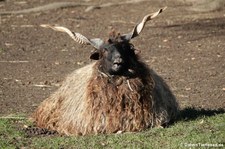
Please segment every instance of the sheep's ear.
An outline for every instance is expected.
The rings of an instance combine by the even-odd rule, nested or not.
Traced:
[[[139,35],[143,29],[147,21],[151,20],[157,16],[164,11],[167,7],[163,7],[165,8],[160,9],[156,12],[151,14],[146,15],[139,24],[136,25],[132,31],[133,32],[131,32],[127,34],[122,35],[121,38],[123,38],[123,39],[128,41],[135,37]]]
[[[100,55],[99,51],[97,50],[96,50],[92,52],[90,58],[90,59],[95,60],[99,60],[101,56]]]

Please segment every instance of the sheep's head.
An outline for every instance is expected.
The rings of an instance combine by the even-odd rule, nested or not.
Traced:
[[[109,38],[105,43],[102,39],[98,38],[90,39],[78,33],[73,32],[68,29],[64,27],[58,26],[44,25],[40,25],[43,27],[47,27],[57,31],[66,32],[72,39],[81,44],[91,45],[96,49],[92,53],[90,57],[91,59],[100,61],[100,68],[102,72],[107,73],[111,75],[120,75],[128,71],[128,70],[132,64],[132,62],[136,60],[137,58],[135,54],[135,50],[132,44],[129,43],[130,40],[135,37],[138,36],[143,29],[147,21],[151,20],[152,19],[158,15],[166,9],[167,8],[163,8],[156,12],[145,16],[142,21],[141,23],[137,24],[134,28],[131,33],[121,35],[114,32],[114,31],[110,34]]]
[[[131,65],[132,66],[133,65],[132,62],[136,61],[137,58],[135,54],[135,50],[132,44],[128,43],[130,42],[126,40],[123,40],[120,34],[115,32],[116,31],[112,31],[110,34],[109,38],[99,49],[95,49],[92,53],[90,57],[91,59],[95,60],[99,60],[99,70],[107,74],[114,75],[122,75],[127,72]]]

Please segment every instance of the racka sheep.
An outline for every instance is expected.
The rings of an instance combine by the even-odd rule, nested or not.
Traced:
[[[109,35],[109,39],[105,42],[99,38],[89,39],[78,33],[72,32],[68,29],[64,27],[47,25],[42,25],[42,27],[48,27],[58,31],[65,32],[77,42],[81,44],[92,45],[95,49],[90,58],[96,61],[75,71],[67,77],[60,88],[48,98],[41,103],[32,116],[33,121],[38,127],[56,131],[61,134],[72,135],[84,135],[104,133],[131,132],[144,130],[148,128],[164,126],[175,119],[178,112],[178,105],[174,96],[162,78],[159,76],[138,58],[136,50],[133,45],[129,41],[133,38],[138,36],[144,27],[146,22],[160,14],[165,9],[160,9],[159,11],[152,14],[147,15],[143,18],[142,22],[136,25],[132,32],[123,35],[113,32]]]

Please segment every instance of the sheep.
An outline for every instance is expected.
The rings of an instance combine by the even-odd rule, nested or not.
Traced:
[[[60,88],[48,98],[42,102],[34,112],[31,118],[37,127],[55,131],[62,134],[71,136],[101,134],[107,134],[121,132],[136,132],[145,130],[149,128],[165,126],[170,122],[175,120],[179,110],[179,106],[175,97],[164,80],[139,59],[138,52],[130,42],[131,39],[139,35],[144,27],[146,22],[152,19],[165,10],[161,8],[159,11],[145,16],[141,23],[137,24],[131,32],[127,34],[120,34],[114,31],[110,33],[108,41],[104,41],[99,38],[90,39],[79,33],[75,33],[64,27],[59,26],[43,25],[41,26],[67,33],[72,39],[81,44],[92,45],[95,49],[91,54],[90,58],[96,61],[72,72],[65,80]]]

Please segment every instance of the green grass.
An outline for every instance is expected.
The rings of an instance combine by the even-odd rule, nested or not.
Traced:
[[[29,125],[29,122],[27,120],[15,119],[0,119],[0,148],[19,148],[23,147],[30,148],[66,148],[77,148],[81,149],[86,148],[111,148],[115,149],[134,148],[151,148],[155,149],[160,148],[168,149],[175,148],[190,148],[190,145],[197,145],[199,146],[194,148],[200,148],[199,145],[211,145],[218,144],[225,146],[225,114],[224,113],[220,114],[210,115],[204,114],[198,117],[194,117],[182,118],[177,122],[173,124],[168,128],[156,128],[150,129],[146,131],[138,133],[133,133],[115,134],[109,135],[83,136],[76,137],[58,136],[49,136],[27,137],[22,130],[22,125]],[[200,147],[203,148],[208,148],[206,147]]]
[[[4,50],[4,49],[0,47],[0,53],[6,50]]]

